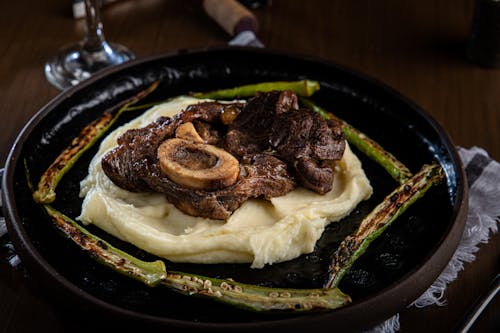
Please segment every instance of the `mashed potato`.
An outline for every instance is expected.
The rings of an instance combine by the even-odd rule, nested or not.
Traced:
[[[247,201],[226,221],[194,217],[184,214],[167,201],[164,195],[157,193],[132,193],[118,187],[105,175],[101,167],[101,158],[109,150],[117,145],[116,140],[119,135],[132,128],[144,127],[161,116],[172,116],[187,106],[200,101],[189,97],[178,97],[166,103],[153,107],[143,115],[119,128],[105,138],[89,167],[89,174],[81,183],[81,195],[84,199],[82,210],[79,220],[86,224],[92,223],[105,231],[146,251],[175,262],[208,263],[252,263],[252,268],[261,268],[265,265],[285,261],[313,251],[316,242],[320,237],[326,225],[347,215],[363,200],[367,199],[372,193],[372,189],[358,159],[347,146],[343,157],[337,167],[333,190],[326,194],[322,195],[300,187],[284,196],[273,198],[271,202],[254,199]]]

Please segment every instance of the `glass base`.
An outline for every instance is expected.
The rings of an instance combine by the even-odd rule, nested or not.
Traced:
[[[62,90],[75,85],[89,78],[93,74],[102,69],[110,66],[119,64],[135,58],[134,54],[124,46],[117,44],[109,44],[104,42],[98,50],[94,51],[86,50],[81,43],[67,47],[62,50],[45,64],[45,74],[48,81],[58,89]]]

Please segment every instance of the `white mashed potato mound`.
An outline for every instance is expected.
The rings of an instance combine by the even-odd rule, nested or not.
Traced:
[[[81,195],[84,199],[79,220],[86,224],[93,224],[107,232],[148,252],[175,262],[206,263],[251,263],[252,268],[261,268],[265,265],[290,260],[304,254],[312,252],[316,243],[329,223],[340,220],[351,212],[362,200],[366,200],[372,194],[372,188],[363,170],[360,162],[347,145],[344,155],[337,165],[333,190],[323,196],[301,187],[283,196],[274,198],[269,202],[264,200],[252,199],[245,202],[225,221],[189,216],[180,211],[166,200],[165,196],[160,193],[135,193],[119,188],[104,173],[101,166],[101,159],[104,154],[117,145],[116,138],[129,129],[143,127],[162,116],[171,116],[200,100],[184,96],[175,98],[163,104],[153,107],[141,116],[110,133],[103,141],[98,152],[90,163],[88,176],[81,182]]]

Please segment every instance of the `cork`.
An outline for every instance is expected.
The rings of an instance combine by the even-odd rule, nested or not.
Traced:
[[[203,7],[207,14],[213,19],[230,35],[236,35],[241,32],[250,30],[256,33],[258,29],[258,22],[255,16],[244,6],[235,0],[203,0]]]

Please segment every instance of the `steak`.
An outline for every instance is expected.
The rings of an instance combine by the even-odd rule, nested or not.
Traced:
[[[297,177],[301,180],[301,184],[310,189],[322,194],[329,192],[332,188],[333,184],[333,162],[341,158],[345,148],[345,142],[343,132],[338,124],[326,121],[316,112],[307,109],[293,110],[280,114],[272,125],[269,141],[272,148],[275,149],[277,156],[294,167]]]
[[[209,143],[217,142],[221,134],[214,128],[222,124],[224,120],[221,116],[238,109],[239,104],[224,105],[216,103],[201,103],[190,107],[173,118],[162,117],[145,127],[126,131],[117,139],[119,145],[104,155],[101,162],[104,173],[118,186],[131,192],[152,191],[164,193],[169,201],[186,214],[216,219],[226,219],[245,201],[253,197],[263,197],[268,199],[285,194],[296,187],[295,180],[288,171],[286,163],[269,154],[256,154],[244,156],[240,162],[240,175],[236,183],[226,188],[216,191],[195,190],[181,186],[172,181],[161,171],[157,156],[157,150],[162,142],[174,136],[176,128],[184,122],[192,121],[201,137]]]
[[[236,156],[242,156],[267,150],[269,147],[269,134],[277,116],[290,110],[298,108],[298,100],[296,95],[289,91],[276,91],[268,93],[258,93],[255,97],[251,98],[234,121],[229,127],[224,143],[224,147],[227,151]]]
[[[345,146],[343,133],[338,124],[326,121],[315,112],[305,109],[298,110],[298,97],[290,91],[276,92],[260,93],[246,103],[233,103],[203,102],[189,106],[172,118],[162,117],[144,128],[128,130],[117,139],[119,145],[103,156],[101,163],[104,172],[117,186],[133,192],[150,191],[164,193],[169,201],[186,214],[216,219],[226,219],[245,201],[251,198],[263,198],[267,200],[290,192],[300,184],[319,193],[326,193],[332,189],[334,162],[342,157]],[[174,137],[177,129],[181,124],[191,122],[204,143],[221,147],[238,159],[239,165],[239,174],[235,183],[217,190],[195,189],[178,184],[169,178],[162,170],[157,155],[158,148],[165,141]],[[189,164],[190,159],[182,162]]]
[[[229,113],[239,113],[240,103],[224,104],[213,102],[202,102],[188,107],[173,118],[161,117],[146,127],[128,130],[117,139],[118,146],[106,154],[101,161],[102,169],[110,179],[119,187],[134,192],[148,191],[150,188],[143,179],[148,175],[148,166],[157,163],[156,152],[161,143],[174,135],[176,128],[184,122],[193,122],[204,139],[208,142],[218,141],[218,131],[213,127],[222,123],[221,115]]]
[[[214,191],[195,190],[179,185],[172,181],[161,171],[158,163],[148,165],[148,172],[143,178],[151,190],[165,194],[169,202],[188,215],[217,219],[228,219],[233,211],[240,207],[242,203],[251,198],[263,197],[267,199],[285,194],[296,188],[295,180],[288,172],[286,164],[273,156],[265,154],[257,154],[252,156],[246,156],[246,162],[240,164],[241,171],[239,179],[232,185],[222,189]]]
[[[104,156],[101,161],[101,165],[106,175],[118,186],[128,191],[135,192],[149,191],[150,187],[146,183],[143,178],[148,173],[148,165],[156,163],[156,151],[161,143],[168,138],[172,136],[179,122],[167,117],[161,117],[147,126],[142,128],[129,130],[122,134],[117,140],[118,146],[113,149]]]

